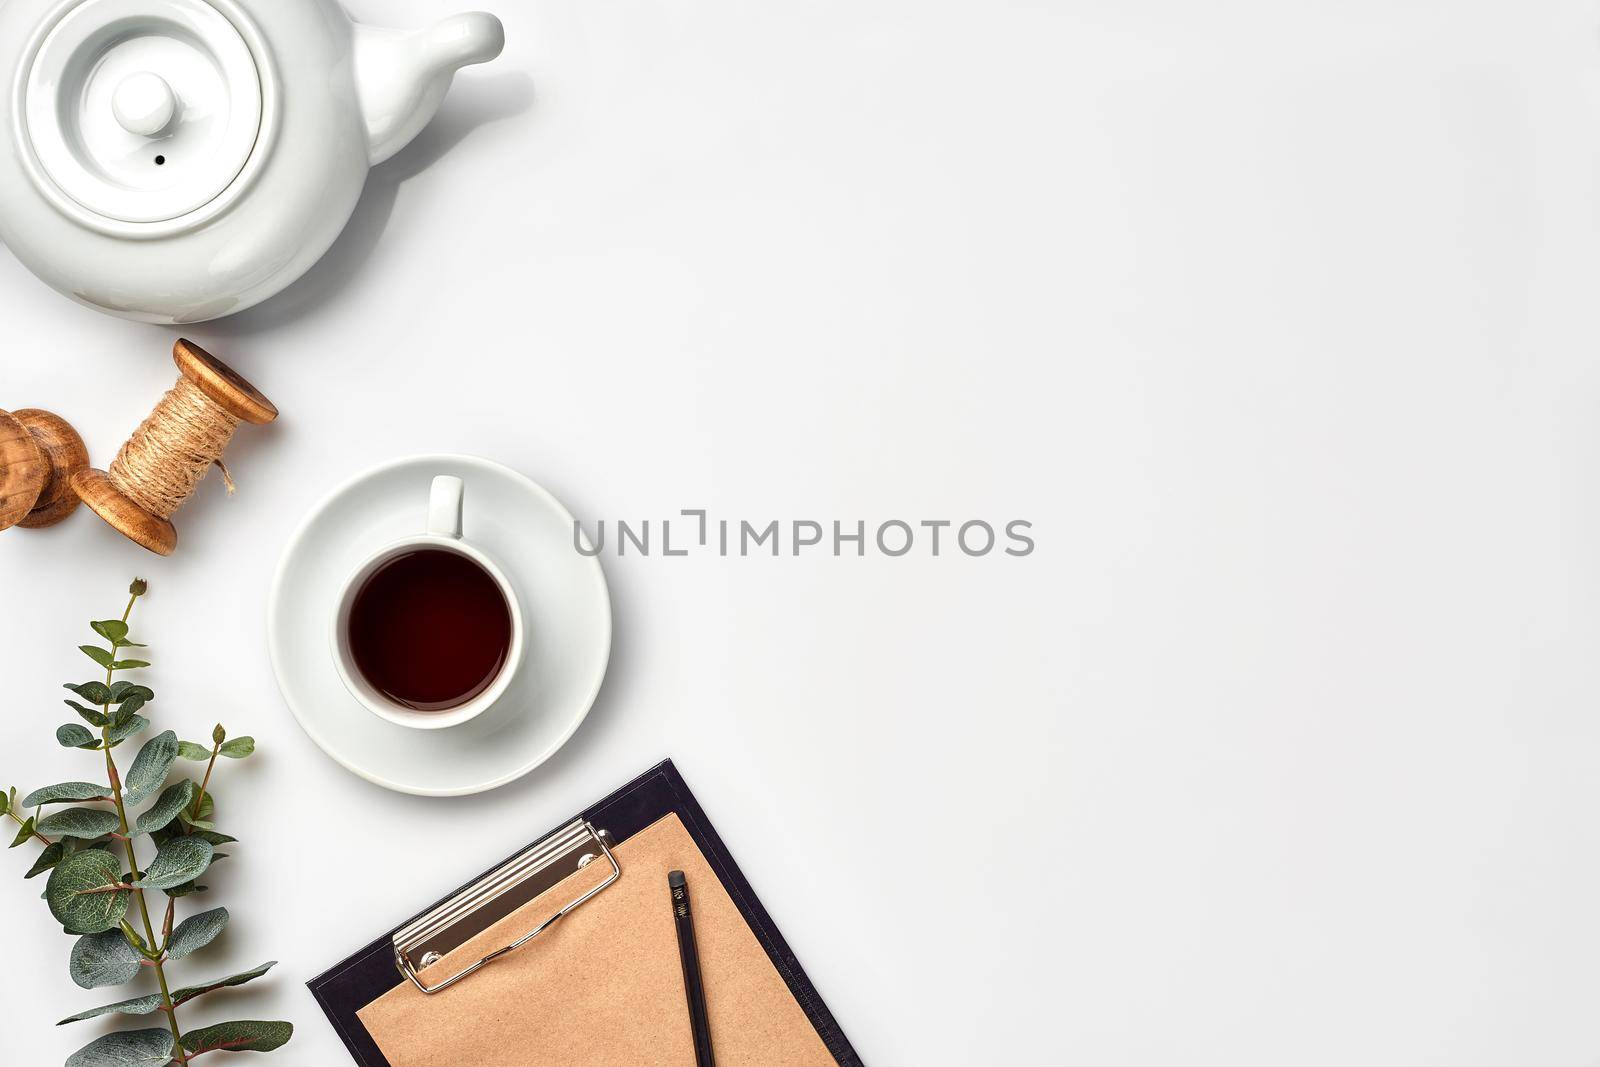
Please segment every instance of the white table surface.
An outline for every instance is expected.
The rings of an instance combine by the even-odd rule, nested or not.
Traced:
[[[136,626],[153,645],[156,724],[198,737],[218,718],[261,739],[262,755],[219,780],[223,826],[245,842],[209,882],[236,917],[223,945],[180,969],[190,977],[279,958],[273,979],[202,1004],[186,1020],[286,1016],[300,1027],[281,1064],[339,1065],[344,1054],[302,984],[364,939],[663,756],[674,756],[866,1060],[902,1064],[1595,1065],[1600,984],[1600,509],[1596,17],[1589,3],[1133,0],[554,4],[508,4],[506,57],[465,77],[423,139],[377,173],[349,233],[307,280],[262,310],[188,331],[254,379],[285,412],[275,429],[243,431],[229,454],[240,492],[229,502],[212,480],[181,514],[177,556],[146,556],[85,513],[53,532],[0,535],[7,713],[0,717],[0,777],[25,788],[94,769],[53,744],[61,682],[81,675],[82,620],[112,614],[135,573],[153,584]],[[282,545],[307,508],[337,481],[392,456],[434,450],[480,453],[524,470],[588,519],[662,517],[695,506],[732,519],[1031,519],[1039,548],[1030,558],[606,558],[617,617],[615,662],[599,705],[576,739],[537,774],[493,794],[441,802],[387,793],[343,771],[306,740],[279,700],[263,640],[267,588]],[[4,407],[45,406],[73,419],[102,464],[172,380],[171,331],[105,319],[58,298],[0,257]],[[50,1066],[100,1031],[48,1023],[118,995],[71,986],[66,951],[16,853],[4,854],[5,1063]],[[421,24],[455,4],[362,0],[372,20]]]

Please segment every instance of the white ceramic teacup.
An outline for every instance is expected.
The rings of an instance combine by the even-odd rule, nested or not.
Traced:
[[[521,668],[525,649],[523,612],[515,590],[499,565],[483,551],[462,539],[465,483],[455,476],[439,476],[432,481],[426,529],[423,533],[385,546],[357,567],[344,584],[332,628],[332,650],[337,672],[350,693],[373,714],[398,725],[421,729],[441,729],[465,723],[483,713],[500,698]],[[422,549],[450,551],[473,562],[494,581],[504,597],[510,616],[510,643],[503,665],[492,683],[478,695],[459,705],[441,710],[420,711],[394,702],[373,686],[357,666],[350,646],[349,621],[358,595],[374,572],[397,556]]]

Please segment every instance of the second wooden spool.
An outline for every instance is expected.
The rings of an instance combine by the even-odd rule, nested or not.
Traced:
[[[21,409],[14,412],[0,411],[0,531],[15,526],[38,529],[61,523],[77,506],[80,500],[70,484],[73,476],[88,466],[87,450],[80,436],[63,418],[40,409]]]

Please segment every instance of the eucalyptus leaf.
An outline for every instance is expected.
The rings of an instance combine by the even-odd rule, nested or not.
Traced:
[[[107,733],[112,745],[118,744],[127,738],[149,727],[149,721],[142,716],[134,715],[128,721],[112,726]]]
[[[81,988],[90,989],[123,984],[137,976],[142,969],[142,959],[138,952],[127,940],[119,928],[102,933],[81,937],[75,944],[71,954],[69,968],[72,981]]]
[[[37,828],[39,832],[50,836],[73,837],[86,840],[102,837],[117,830],[121,821],[113,810],[77,807],[53,812],[39,822]]]
[[[147,702],[143,696],[131,695],[119,704],[116,711],[111,714],[110,721],[113,725],[119,725],[128,721],[136,715]]]
[[[186,919],[173,930],[168,946],[168,954],[171,959],[181,959],[206,946],[220,936],[229,921],[229,914],[226,908],[218,908],[213,910],[197,914]]]
[[[124,680],[114,681],[110,688],[112,702],[119,703],[128,697],[137,695],[146,701],[154,700],[154,694],[152,690],[143,685]]]
[[[104,727],[109,720],[106,715],[97,709],[87,707],[75,701],[68,699],[63,702],[75,710],[82,718],[96,728]]]
[[[166,827],[187,807],[193,802],[198,786],[191,779],[184,779],[167,787],[153,805],[138,817],[135,829],[137,833],[149,834]]]
[[[10,798],[11,794],[7,792],[0,792],[0,817],[5,816],[10,810],[11,803]]]
[[[116,928],[128,910],[131,894],[128,890],[110,888],[122,884],[122,867],[113,857],[100,850],[86,850],[66,857],[52,871],[45,892],[47,902],[54,917],[71,933],[94,934]],[[205,845],[206,852],[212,851],[211,846]]]
[[[43,787],[32,792],[22,801],[22,806],[28,808],[36,808],[42,805],[63,802],[80,802],[111,798],[112,792],[107,786],[85,782],[68,782]]]
[[[56,1024],[60,1026],[112,1014],[135,1016],[149,1015],[161,1008],[162,998],[160,992],[143,996],[92,1009],[64,1019]]]
[[[113,654],[106,649],[98,646],[83,645],[79,647],[81,651],[100,666],[104,668],[110,668],[113,662]]]
[[[76,723],[69,723],[59,727],[56,733],[58,744],[67,748],[92,748],[99,743],[98,739],[83,725]]]
[[[172,992],[173,1004],[177,1006],[219,989],[241,986],[264,975],[276,965],[278,961],[270,961],[251,970],[199,985],[178,989]]]
[[[256,745],[253,737],[245,736],[226,741],[219,749],[220,755],[233,759],[243,759],[251,755],[255,750]]]
[[[145,744],[128,770],[124,784],[124,804],[140,804],[163,786],[178,753],[178,741],[175,734],[170,730],[157,735]]]
[[[114,643],[119,643],[127,637],[129,630],[128,624],[121,619],[90,622],[91,628],[99,635]]]
[[[176,1044],[170,1029],[146,1029],[135,1031],[109,1033],[74,1054],[66,1061],[65,1067],[165,1067],[171,1060]]]
[[[166,890],[179,886],[198,877],[211,865],[215,848],[208,842],[191,837],[178,837],[162,845],[146,870],[143,878],[133,883],[135,888]]]
[[[285,1045],[292,1037],[295,1028],[288,1022],[238,1021],[220,1024],[189,1032],[182,1036],[182,1045],[192,1056],[219,1050],[237,1052],[270,1052]],[[68,1063],[68,1067],[100,1067],[97,1065]]]
[[[192,836],[205,840],[216,846],[237,842],[237,838],[211,830],[203,829],[193,831]]]
[[[208,887],[191,881],[163,891],[169,898],[175,899],[194,894],[204,893],[208,891]]]
[[[112,701],[112,690],[104,683],[97,680],[83,683],[66,683],[64,687],[74,692],[88,702],[95,705],[104,705]]]
[[[149,661],[134,659],[129,659],[127,660],[118,660],[110,664],[111,670],[127,670],[144,668],[151,666]]]
[[[207,762],[211,757],[211,750],[194,742],[182,741],[179,747],[179,756],[184,759],[197,762]]]
[[[30,817],[23,822],[17,835],[9,847],[13,849],[22,845],[33,837],[35,830],[35,819]]]
[[[186,810],[180,817],[186,825],[203,830],[210,830],[215,828],[211,820],[214,814],[215,804],[212,794],[208,791],[200,796],[197,810],[192,814]]]
[[[25,875],[25,879],[31,879],[55,867],[66,854],[66,846],[61,842],[56,842],[47,846],[40,854],[35,863]]]

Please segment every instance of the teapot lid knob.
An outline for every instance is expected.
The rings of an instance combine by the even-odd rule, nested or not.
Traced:
[[[117,84],[112,100],[112,107],[118,123],[131,134],[152,138],[161,135],[171,127],[178,112],[179,100],[168,82],[153,72],[142,72],[130,75]]]

